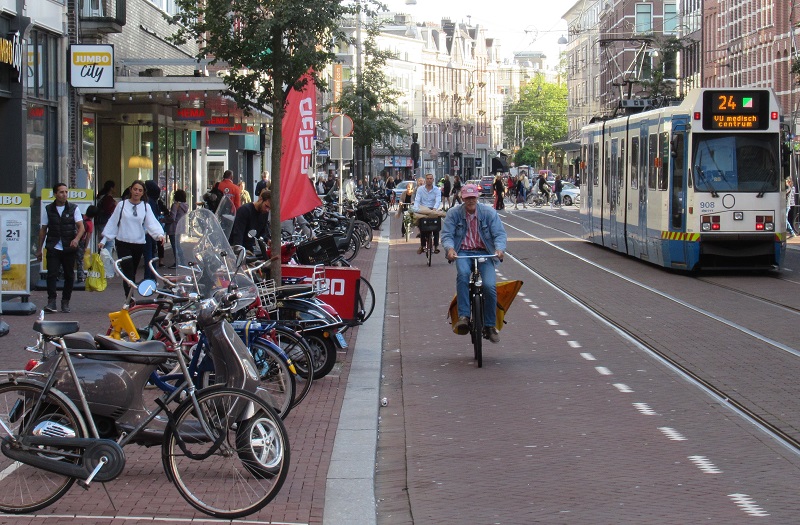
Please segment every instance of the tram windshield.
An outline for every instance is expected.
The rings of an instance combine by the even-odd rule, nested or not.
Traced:
[[[695,134],[692,162],[695,187],[696,191],[723,192],[756,192],[761,193],[778,191],[780,167],[777,137],[773,134],[736,134],[732,135],[704,134]]]

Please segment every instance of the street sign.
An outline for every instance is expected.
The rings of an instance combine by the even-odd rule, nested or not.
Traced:
[[[332,135],[337,136],[349,136],[353,131],[353,121],[349,116],[343,114],[339,115],[336,115],[332,118],[330,127]]]
[[[353,160],[353,137],[330,137],[330,159]]]

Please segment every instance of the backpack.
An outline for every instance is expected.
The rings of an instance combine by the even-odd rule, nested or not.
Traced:
[[[205,203],[207,208],[215,213],[224,195],[224,193],[218,187],[214,187],[208,192],[204,195],[203,199]]]

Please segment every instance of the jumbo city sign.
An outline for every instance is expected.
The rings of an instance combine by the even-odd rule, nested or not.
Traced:
[[[0,37],[0,63],[10,64],[18,73],[17,78],[19,83],[21,81],[22,69],[22,42],[18,31],[10,35],[12,39],[8,39]]]
[[[101,44],[97,45],[82,45],[71,45],[69,51],[70,83],[72,87],[81,88],[114,88],[114,50],[112,45]]]

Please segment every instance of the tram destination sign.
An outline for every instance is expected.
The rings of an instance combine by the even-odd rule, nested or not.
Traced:
[[[709,130],[763,130],[768,129],[770,122],[769,92],[765,90],[750,91],[732,90],[727,91],[721,90],[703,92],[703,128]]]

